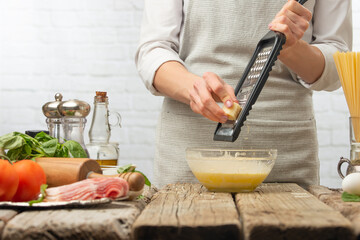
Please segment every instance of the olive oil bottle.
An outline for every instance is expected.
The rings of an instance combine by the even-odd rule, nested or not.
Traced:
[[[106,168],[118,165],[119,152],[119,148],[118,143],[113,142],[109,142],[111,134],[111,129],[114,127],[121,127],[121,117],[119,113],[115,112],[109,112],[108,107],[108,98],[106,92],[101,92],[97,91],[94,100],[94,109],[92,121],[89,132],[89,138],[90,142],[87,146],[90,158],[97,161],[101,166],[102,168]],[[114,124],[109,124],[109,115],[115,115],[117,122]]]

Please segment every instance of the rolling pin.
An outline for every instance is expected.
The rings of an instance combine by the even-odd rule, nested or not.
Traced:
[[[69,158],[44,157],[40,158],[36,158],[35,160],[43,169],[46,175],[47,183],[49,187],[54,187],[69,184],[89,178],[110,177],[120,177],[126,180],[129,184],[129,191],[139,191],[143,189],[145,183],[145,179],[143,175],[139,173],[135,172],[131,172],[119,174],[111,175],[102,175],[102,171],[99,164],[94,160],[87,158]]]

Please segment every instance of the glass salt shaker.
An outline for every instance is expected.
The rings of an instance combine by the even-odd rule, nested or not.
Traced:
[[[111,129],[114,127],[121,127],[121,117],[119,113],[115,112],[109,112],[108,107],[108,97],[106,96],[107,92],[101,92],[97,91],[94,100],[94,109],[92,121],[91,126],[89,132],[89,137],[90,143],[86,145],[89,152],[90,158],[96,160],[101,166],[104,170],[112,167],[117,166],[118,162],[119,154],[119,150],[118,143],[114,142],[109,142],[111,135]],[[116,116],[116,123],[112,124],[109,123],[109,116]]]
[[[90,112],[90,105],[86,102],[75,99],[70,100],[61,102],[58,106],[58,110],[61,116],[62,116],[61,121],[63,126],[64,136],[65,140],[73,140],[79,143],[83,148],[89,157],[89,154],[86,148],[84,141],[84,132],[85,126],[87,121],[86,118]]]
[[[56,93],[55,96],[55,101],[48,102],[42,106],[42,110],[44,115],[47,117],[46,122],[48,127],[49,133],[49,135],[55,138],[57,138],[60,143],[64,142],[63,141],[62,130],[61,116],[58,110],[58,106],[62,101],[63,97],[61,93]]]

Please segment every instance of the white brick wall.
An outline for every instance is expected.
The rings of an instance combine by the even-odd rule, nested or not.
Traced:
[[[154,140],[156,123],[162,99],[151,95],[146,91],[136,71],[133,60],[138,39],[143,5],[143,0],[34,0],[30,1],[12,0],[0,0],[0,135],[15,131],[24,131],[28,129],[46,129],[45,119],[40,108],[46,101],[52,101],[56,92],[61,92],[65,99],[77,98],[92,104],[95,91],[100,90],[108,92],[111,109],[121,113],[123,120],[123,129],[113,129],[111,140],[120,142],[120,164],[134,163],[152,178],[152,161],[154,153]],[[336,172],[336,167],[340,156],[349,156],[348,123],[348,111],[342,90],[331,93],[323,92],[313,94],[319,137],[321,168],[321,184],[339,188],[341,181]],[[354,51],[360,51],[360,1],[356,0],[353,2],[354,34]],[[92,111],[88,118],[85,141],[88,142],[87,134],[91,121]]]

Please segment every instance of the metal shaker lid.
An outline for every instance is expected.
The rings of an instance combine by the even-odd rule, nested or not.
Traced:
[[[44,115],[49,118],[61,118],[61,116],[58,110],[58,106],[62,101],[63,96],[62,95],[61,93],[56,93],[55,96],[55,101],[48,102],[42,106],[42,110]]]
[[[85,117],[90,113],[90,109],[91,109],[89,104],[83,101],[75,99],[70,100],[61,102],[58,106],[58,110],[61,116],[66,117],[75,117],[80,118]]]

